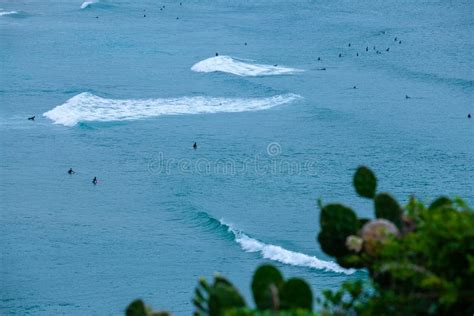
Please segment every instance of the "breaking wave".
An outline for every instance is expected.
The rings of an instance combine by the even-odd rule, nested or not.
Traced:
[[[17,11],[6,11],[2,9],[0,9],[0,16],[18,15],[20,13]]]
[[[288,94],[262,98],[230,98],[208,97],[199,96],[195,97],[166,98],[158,99],[111,99],[103,98],[86,92],[77,95],[71,98],[64,103],[43,114],[46,117],[52,120],[57,124],[61,124],[67,126],[73,126],[80,122],[92,122],[96,121],[100,122],[134,120],[167,115],[198,114],[229,112],[239,112],[265,110],[273,107],[293,102],[302,97],[294,94]]]
[[[80,9],[81,7],[81,9],[85,9],[97,2],[98,1],[84,1],[81,5]]]
[[[346,269],[341,267],[335,262],[318,259],[317,257],[294,251],[288,250],[278,245],[268,244],[251,237],[235,227],[231,224],[227,223],[223,220],[218,220],[210,216],[204,212],[199,212],[198,216],[200,219],[205,221],[204,226],[209,229],[215,230],[219,230],[231,235],[234,241],[246,252],[260,254],[263,258],[289,265],[339,273],[351,274],[357,271],[354,269]]]
[[[287,74],[291,74],[304,71],[304,70],[274,65],[256,64],[247,62],[227,56],[217,56],[206,59],[195,64],[191,67],[191,71],[208,73],[211,72],[220,72],[229,73],[240,76],[266,76]]]

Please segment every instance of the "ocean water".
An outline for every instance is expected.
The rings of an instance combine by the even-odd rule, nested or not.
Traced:
[[[467,113],[474,115],[473,1],[221,1],[88,1],[0,1],[0,315],[121,315],[129,302],[139,297],[154,307],[172,311],[176,315],[191,315],[191,300],[198,277],[220,272],[232,280],[251,303],[250,286],[251,274],[260,263],[274,263],[288,276],[305,277],[317,294],[350,278],[364,278],[366,272],[342,269],[323,253],[315,240],[319,227],[316,200],[351,204],[360,216],[373,216],[370,202],[357,197],[351,185],[354,169],[361,164],[369,165],[379,177],[379,190],[391,192],[404,203],[411,193],[428,202],[440,194],[460,196],[474,205],[474,119],[467,119]],[[100,180],[96,186],[90,182],[95,175]],[[77,172],[71,176],[66,173],[70,167]]]

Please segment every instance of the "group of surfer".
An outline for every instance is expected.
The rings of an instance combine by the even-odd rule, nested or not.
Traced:
[[[166,7],[167,6],[163,5],[160,7],[160,11],[163,11]],[[146,18],[146,14],[143,14],[143,17]],[[179,5],[182,6],[182,2],[180,2]],[[144,9],[143,12],[146,12],[146,9]],[[176,17],[177,20],[179,20],[179,17]]]
[[[97,177],[95,175],[93,179],[92,178],[92,183],[93,185],[97,185],[98,181]],[[73,175],[77,173],[71,168],[66,172],[70,175]],[[198,143],[194,142],[193,146],[192,146],[194,150],[197,150],[197,144]]]
[[[71,168],[70,168],[67,173],[70,175],[73,175],[77,173]],[[92,184],[97,185],[98,181],[97,177],[95,175],[94,178],[92,180]]]

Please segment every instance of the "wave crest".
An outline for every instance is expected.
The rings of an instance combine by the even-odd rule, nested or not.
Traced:
[[[0,16],[18,15],[20,13],[17,11],[6,11],[2,9],[0,9]]]
[[[73,126],[80,122],[85,122],[100,121],[98,122],[133,120],[166,115],[199,114],[227,112],[239,112],[263,110],[289,103],[301,98],[299,95],[291,94],[279,95],[263,98],[230,98],[208,97],[199,96],[195,97],[166,98],[160,99],[113,99],[103,98],[86,92],[77,95],[71,98],[64,103],[43,114],[46,117],[52,120],[57,124],[61,124],[67,126]]]
[[[199,212],[197,215],[203,227],[209,229],[220,231],[231,236],[235,242],[239,244],[242,250],[251,253],[259,253],[263,258],[290,265],[315,269],[339,273],[351,274],[357,271],[354,269],[347,269],[340,267],[336,262],[321,260],[314,256],[307,255],[303,253],[292,251],[276,245],[268,244],[251,237],[223,220],[218,220],[203,212]]]
[[[84,1],[81,5],[80,9],[81,7],[81,9],[85,9],[97,2],[98,1]]]
[[[240,76],[267,76],[274,75],[291,74],[304,71],[300,69],[286,67],[275,65],[270,65],[250,63],[227,56],[216,56],[201,61],[195,64],[191,67],[191,71],[208,73],[211,72],[220,72],[229,73]]]

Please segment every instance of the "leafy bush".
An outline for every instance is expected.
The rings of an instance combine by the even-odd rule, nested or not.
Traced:
[[[285,281],[279,270],[271,265],[260,266],[253,275],[252,288],[256,309],[249,308],[238,290],[226,279],[219,275],[215,275],[213,284],[208,284],[205,279],[200,279],[193,301],[196,308],[195,315],[255,316],[260,315],[298,315],[302,316],[319,315],[474,315],[474,212],[460,199],[438,198],[427,207],[413,196],[404,209],[389,193],[376,193],[377,181],[371,170],[365,167],[359,167],[354,176],[354,188],[361,197],[373,200],[375,220],[357,218],[356,212],[341,204],[330,204],[324,205],[320,202],[320,231],[317,238],[324,252],[334,257],[341,266],[348,268],[368,269],[369,279],[344,282],[338,291],[325,290],[317,301],[320,307],[318,313],[313,312],[313,295],[308,284],[303,279],[293,278]],[[163,312],[153,312],[145,307],[142,301],[134,301],[127,309],[126,316],[149,316],[168,315]]]

